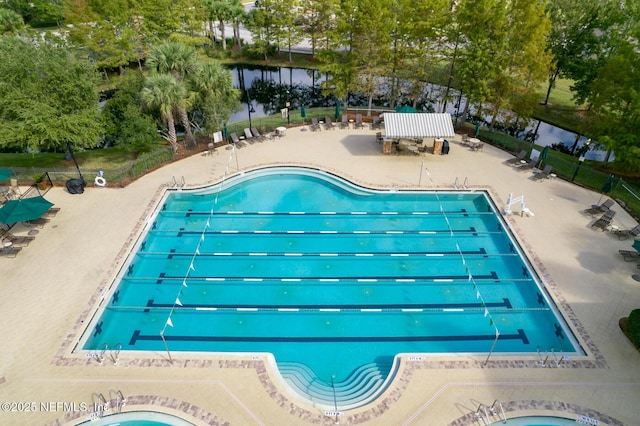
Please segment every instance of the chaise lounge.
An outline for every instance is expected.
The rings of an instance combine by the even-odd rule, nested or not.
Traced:
[[[592,207],[585,210],[583,211],[593,217],[594,217],[599,214],[608,212],[613,205],[614,205],[614,201],[612,199],[608,199],[603,203],[599,205],[592,205]]]
[[[591,225],[592,228],[599,228],[602,232],[610,226],[614,216],[615,216],[616,212],[612,210],[610,210],[606,212],[605,211],[604,215],[593,223]]]

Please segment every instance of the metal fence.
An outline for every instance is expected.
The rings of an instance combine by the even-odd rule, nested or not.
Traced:
[[[613,198],[638,221],[640,220],[640,186],[613,174],[613,184],[610,191],[604,194],[603,190],[607,181],[612,174],[595,169],[588,163],[582,163],[576,158],[551,150],[548,157],[537,165],[541,168],[547,165],[551,165],[553,174],[572,183],[600,192],[605,196]],[[540,150],[540,146],[503,134],[481,130],[479,136],[484,140],[507,151],[516,154],[523,150],[527,151],[527,159],[533,148]]]
[[[120,167],[112,169],[106,168],[103,170],[105,179],[111,185],[122,186],[138,177],[143,175],[150,170],[164,163],[172,161],[174,157],[170,149],[164,147],[140,156],[136,159],[128,162]],[[35,185],[46,177],[46,179],[50,184],[63,185],[70,179],[79,178],[77,169],[73,166],[67,167],[42,168],[28,167],[12,167],[13,175],[18,181],[20,185],[25,186]],[[99,170],[87,169],[80,169],[84,179],[90,183],[99,172]]]

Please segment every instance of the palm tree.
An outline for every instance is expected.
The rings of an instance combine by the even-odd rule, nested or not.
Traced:
[[[143,105],[147,108],[160,111],[162,121],[167,123],[169,137],[169,141],[174,152],[178,149],[175,125],[174,112],[184,109],[187,92],[183,83],[179,81],[171,74],[157,74],[149,77],[147,79],[141,93],[141,98]]]
[[[146,61],[147,66],[151,68],[155,73],[164,74],[171,74],[178,82],[183,83],[186,79],[196,69],[196,52],[194,48],[182,43],[169,41],[153,47]],[[193,140],[193,135],[187,113],[188,103],[184,102],[179,106],[178,113],[185,130],[188,139]]]
[[[213,22],[218,20],[221,33],[222,44],[223,50],[226,50],[226,39],[224,22],[232,18],[231,4],[226,0],[204,0],[203,5],[208,16],[211,30],[213,31]]]

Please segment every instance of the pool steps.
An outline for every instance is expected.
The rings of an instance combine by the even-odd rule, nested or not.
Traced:
[[[344,381],[332,384],[328,382],[318,380],[314,372],[303,364],[283,362],[278,362],[278,368],[285,381],[299,394],[319,405],[334,408],[336,404],[341,410],[361,405],[363,401],[373,398],[381,392],[391,372],[392,362],[372,363],[364,365],[358,368]]]

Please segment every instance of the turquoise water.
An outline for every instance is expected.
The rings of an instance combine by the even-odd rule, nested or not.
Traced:
[[[157,412],[143,411],[130,412],[107,415],[100,418],[93,418],[87,421],[79,423],[79,425],[106,426],[193,426],[193,424],[175,416]]]
[[[122,350],[164,351],[161,330],[171,351],[264,352],[273,354],[279,367],[298,365],[319,381],[341,383],[363,366],[375,366],[382,376],[388,373],[396,353],[489,353],[499,329],[500,334],[493,353],[532,354],[540,347],[572,355],[581,351],[544,291],[485,193],[364,191],[323,173],[288,169],[254,172],[205,190],[174,192],[167,196],[119,278],[118,286],[109,296],[103,313],[90,325],[83,350],[122,344]]]

